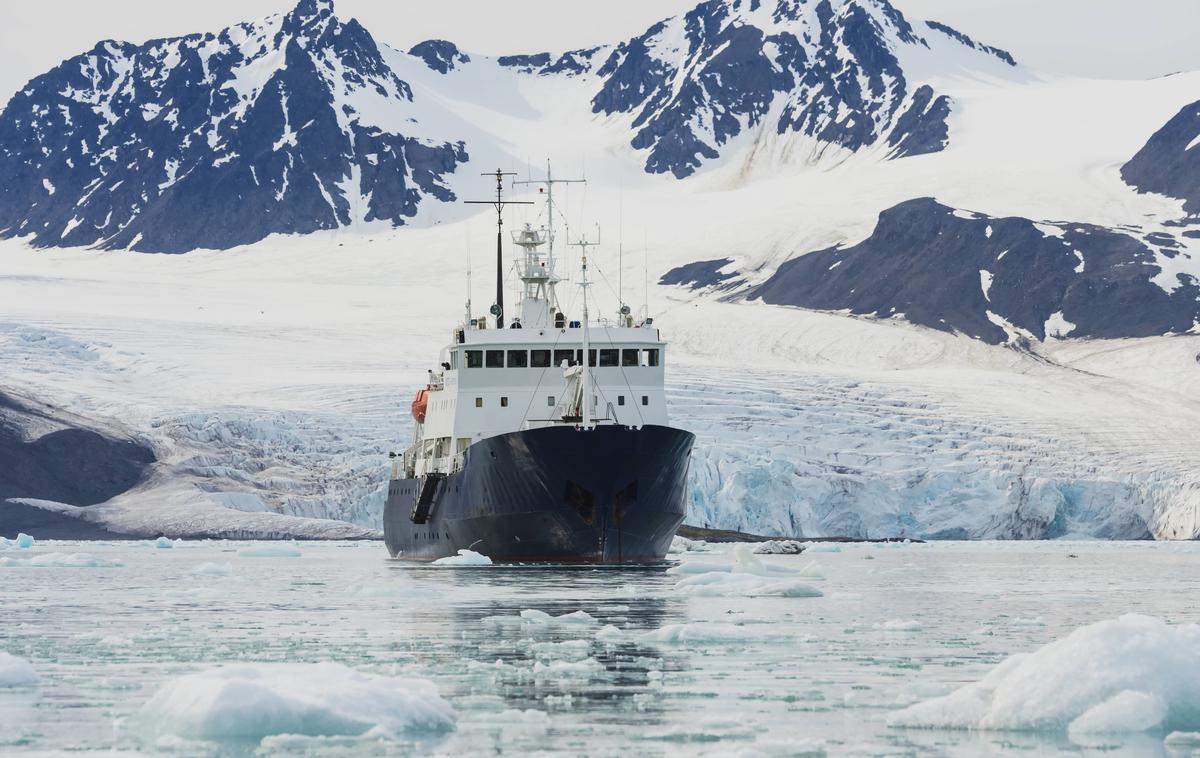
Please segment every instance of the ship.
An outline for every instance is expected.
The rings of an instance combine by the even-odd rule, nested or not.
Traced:
[[[498,168],[494,200],[475,201],[496,207],[496,298],[486,316],[473,316],[469,298],[463,321],[451,330],[451,339],[412,402],[413,443],[401,453],[393,453],[384,514],[385,543],[392,558],[427,562],[470,550],[499,563],[632,564],[662,561],[685,516],[689,462],[695,435],[669,425],[665,395],[666,344],[645,307],[635,316],[623,301],[610,319],[590,317],[588,252],[598,241],[566,239],[567,246],[579,246],[579,314],[565,314],[557,295],[554,187],[571,180],[554,178],[547,163],[545,178],[516,181]],[[507,323],[504,307],[504,213],[507,206],[534,202],[504,199],[504,182],[536,186],[545,203],[536,220],[511,234],[520,289],[517,312]]]

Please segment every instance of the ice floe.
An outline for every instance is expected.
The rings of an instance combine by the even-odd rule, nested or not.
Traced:
[[[33,547],[35,543],[34,539],[31,535],[24,533],[19,533],[15,541],[15,546],[20,549],[28,549]]]
[[[687,561],[668,569],[667,573],[684,576],[673,588],[683,594],[698,596],[745,596],[816,597],[824,594],[800,579],[823,579],[823,570],[814,561],[802,568],[776,563],[767,563],[755,556],[749,545],[738,545],[732,563],[712,563],[696,561]]]
[[[55,568],[103,568],[121,566],[121,562],[102,558],[88,553],[45,553],[28,558],[0,557],[0,567],[32,567]]]
[[[227,576],[233,574],[233,567],[231,563],[227,562],[222,563],[210,562],[202,562],[192,569],[191,573],[196,575],[219,576]]]
[[[517,615],[496,615],[483,617],[480,621],[483,625],[510,630],[522,630],[527,633],[532,633],[574,628],[591,630],[600,623],[585,611],[580,610],[556,616],[537,609],[524,609]]]
[[[308,736],[361,735],[377,727],[393,734],[429,731],[440,732],[454,729],[456,716],[450,704],[439,696],[433,683],[427,680],[394,678],[359,672],[334,662],[299,664],[245,664],[220,667],[181,676],[167,682],[144,705],[134,720],[135,727],[151,734],[210,740],[258,740],[273,735],[304,735]]]
[[[764,624],[748,625],[725,623],[684,623],[666,625],[660,628],[641,634],[640,638],[645,641],[681,644],[713,642],[724,643],[733,643],[772,638],[794,636],[794,632],[776,625]]]
[[[893,619],[873,624],[871,628],[878,631],[893,632],[915,632],[923,629],[923,625],[919,622],[915,620],[897,619]]]
[[[753,552],[756,554],[801,554],[805,549],[805,545],[799,541],[793,540],[768,540],[755,546]]]
[[[713,549],[711,545],[703,540],[693,540],[678,536],[673,538],[670,548],[668,550],[668,554],[679,554],[693,552],[711,552]]]
[[[0,688],[26,687],[35,685],[39,682],[39,677],[32,665],[26,660],[0,650]]]
[[[1200,624],[1170,625],[1159,618],[1131,614],[1085,626],[1031,653],[1011,656],[980,680],[944,696],[913,705],[890,716],[888,724],[899,727],[969,729],[1019,729],[1084,733],[1158,730],[1196,731],[1200,726]]]
[[[169,538],[165,536],[161,536],[153,542],[154,547],[160,549],[170,549],[174,547],[174,542]]]
[[[820,590],[805,582],[793,579],[783,579],[766,577],[752,574],[713,572],[709,572],[686,577],[675,584],[675,589],[678,593],[694,596],[704,596],[789,597],[793,598],[808,597],[819,597],[823,595]]]
[[[590,657],[577,660],[555,660],[546,662],[536,661],[533,667],[534,680],[546,680],[559,681],[577,679],[590,679],[604,672],[605,668],[597,659]]]
[[[466,549],[459,549],[457,555],[445,557],[433,561],[433,565],[446,566],[473,566],[492,565],[492,560],[488,557],[479,553]]]

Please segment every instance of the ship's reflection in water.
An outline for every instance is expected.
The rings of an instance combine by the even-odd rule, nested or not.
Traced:
[[[443,585],[447,595],[470,598],[467,602],[430,608],[431,616],[441,616],[440,623],[446,625],[443,638],[452,640],[452,651],[430,651],[431,655],[456,654],[478,697],[498,696],[506,709],[585,710],[601,720],[606,711],[627,720],[630,713],[641,714],[640,723],[655,723],[653,703],[666,671],[681,671],[685,658],[665,655],[661,647],[638,642],[643,633],[686,619],[686,601],[668,596],[675,578],[665,574],[666,565],[629,567],[561,566],[493,566],[449,571],[437,568],[407,570],[432,586]],[[430,660],[440,668],[453,662]]]

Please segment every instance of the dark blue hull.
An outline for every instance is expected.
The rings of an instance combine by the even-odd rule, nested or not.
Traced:
[[[580,562],[605,563],[662,561],[685,514],[687,473],[694,434],[660,425],[633,429],[617,426],[599,426],[587,432],[558,426],[511,433],[479,441],[467,449],[462,470],[432,485],[427,513],[414,513],[423,483],[418,479],[391,480],[384,515],[385,541],[393,558],[431,560],[456,554],[459,549],[471,549],[499,562]]]

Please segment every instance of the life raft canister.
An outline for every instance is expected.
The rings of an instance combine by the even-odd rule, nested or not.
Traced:
[[[428,389],[420,389],[417,393],[412,403],[411,409],[412,415],[417,422],[423,424],[425,421],[428,402]]]

